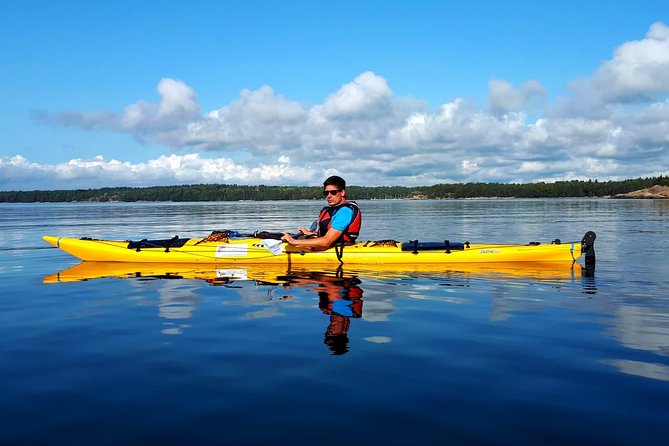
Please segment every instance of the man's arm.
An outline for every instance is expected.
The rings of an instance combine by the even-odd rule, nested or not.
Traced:
[[[305,239],[295,239],[288,233],[284,233],[282,240],[287,242],[291,245],[306,248],[323,250],[328,248],[341,237],[343,232],[332,228],[331,227],[324,236],[320,237]]]

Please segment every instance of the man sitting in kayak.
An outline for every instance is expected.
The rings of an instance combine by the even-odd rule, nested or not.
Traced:
[[[300,227],[298,231],[307,238],[294,238],[288,233],[284,233],[282,240],[291,245],[320,250],[326,249],[337,243],[348,244],[354,243],[359,233],[361,225],[361,212],[355,203],[346,200],[346,183],[344,179],[338,176],[331,176],[325,180],[323,193],[328,205],[322,209],[319,215],[317,230],[313,231]]]

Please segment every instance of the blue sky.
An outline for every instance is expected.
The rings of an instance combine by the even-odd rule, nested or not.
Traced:
[[[475,181],[524,182],[578,179],[618,179],[669,174],[669,7],[666,2],[576,1],[461,1],[245,1],[41,2],[0,0],[0,190],[208,183],[319,185],[324,177],[337,172],[354,185],[409,185]]]

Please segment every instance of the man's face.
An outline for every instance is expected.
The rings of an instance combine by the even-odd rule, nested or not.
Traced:
[[[324,187],[323,194],[329,206],[336,206],[344,201],[344,194],[345,194],[344,190],[340,189],[333,185],[329,185]]]

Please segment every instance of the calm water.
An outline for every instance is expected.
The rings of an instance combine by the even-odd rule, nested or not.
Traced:
[[[597,269],[593,277],[568,268],[517,271],[445,268],[428,271],[303,270],[290,272],[269,270],[195,271],[199,278],[178,279],[156,272],[123,271],[97,278],[90,270],[85,281],[67,281],[67,270],[79,261],[40,241],[43,234],[131,239],[203,235],[214,229],[290,229],[309,224],[321,206],[318,202],[254,203],[0,205],[0,444],[223,444],[386,445],[471,444],[532,445],[543,444],[669,445],[669,361],[669,201],[595,200],[362,201],[364,220],[362,239],[493,242],[578,241],[588,229],[596,232]]]

